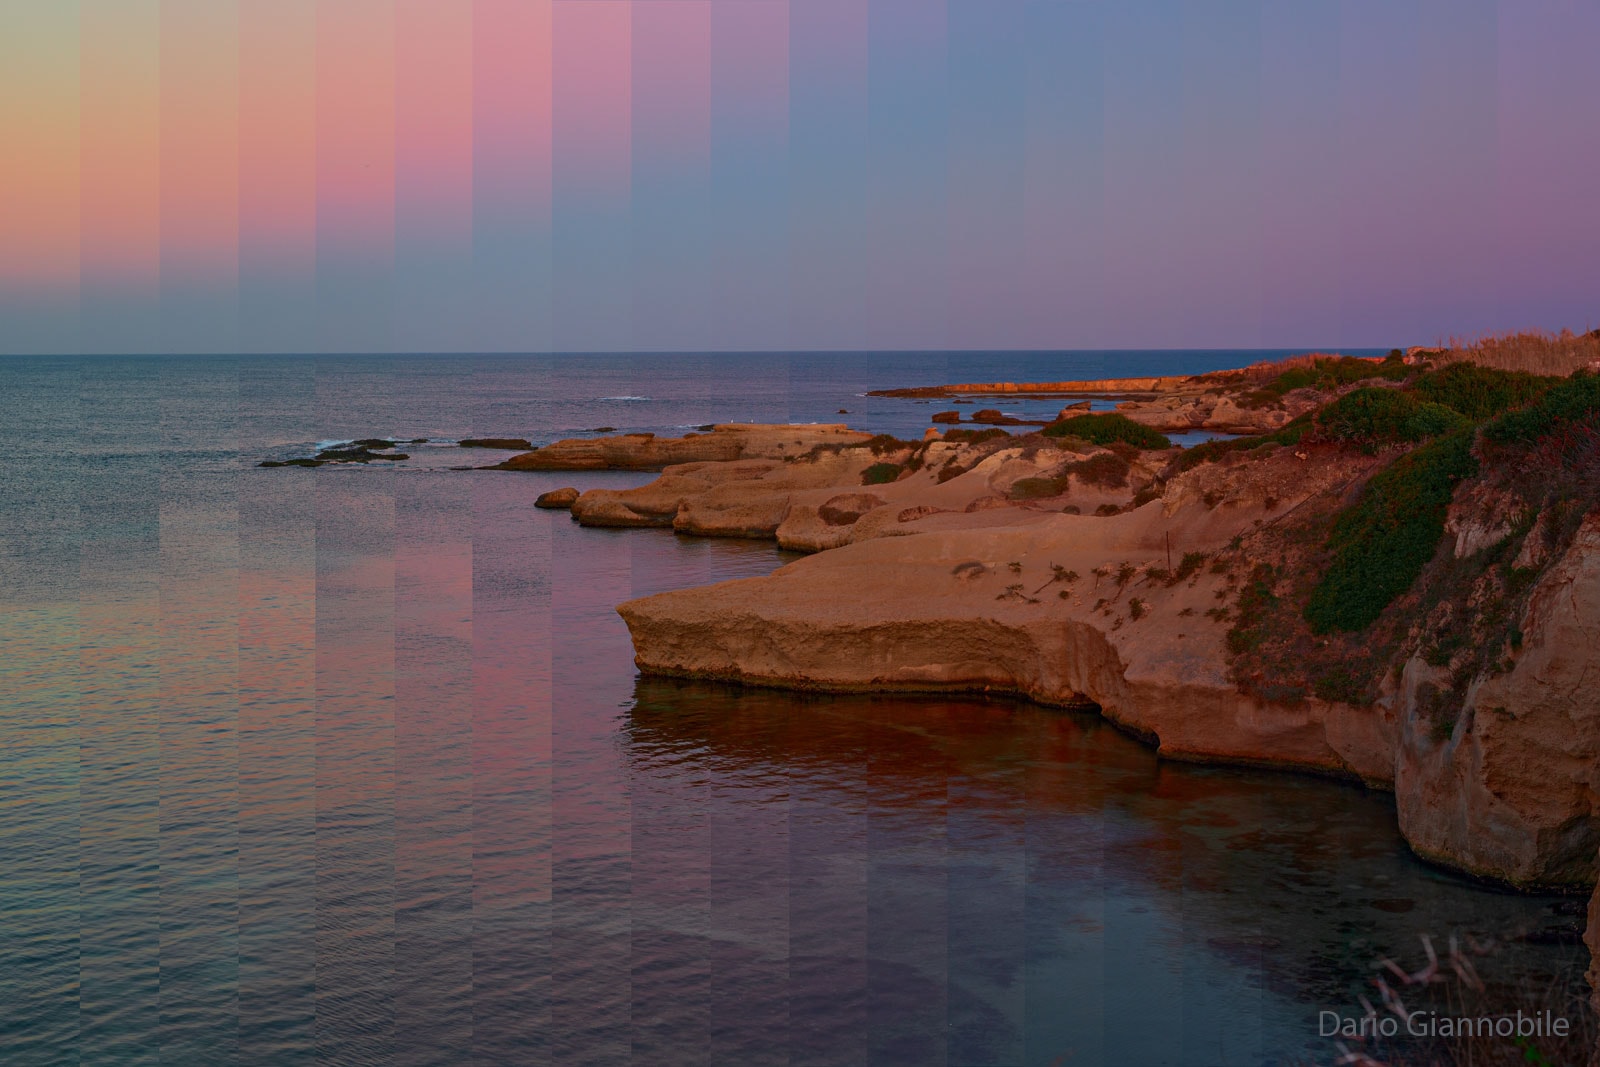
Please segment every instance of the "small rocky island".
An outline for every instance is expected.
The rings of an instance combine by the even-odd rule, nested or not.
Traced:
[[[1047,704],[1089,706],[1173,758],[1283,767],[1349,778],[1395,792],[1402,834],[1425,859],[1512,887],[1578,890],[1594,885],[1600,836],[1600,376],[1589,369],[1600,335],[1544,339],[1580,369],[1564,375],[1507,368],[1496,347],[1382,359],[1314,358],[1187,380],[1169,396],[1149,394],[1112,413],[1068,412],[1037,432],[955,428],[910,442],[829,427],[720,426],[690,439],[627,438],[559,443],[504,463],[508,469],[665,468],[653,483],[630,490],[593,489],[571,497],[572,516],[587,526],[664,526],[688,535],[762,537],[810,555],[767,576],[660,594],[620,605],[643,672],[795,688],[1013,693]],[[1222,422],[1258,433],[1173,449],[1160,430]]]

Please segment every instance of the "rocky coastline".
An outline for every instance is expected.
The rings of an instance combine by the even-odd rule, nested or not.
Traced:
[[[1188,452],[1072,436],[953,428],[919,442],[840,439],[802,450],[741,446],[736,456],[668,465],[653,483],[624,491],[591,489],[572,500],[573,519],[589,526],[662,526],[685,534],[768,538],[809,555],[767,576],[660,594],[620,604],[642,673],[801,689],[1012,693],[1048,705],[1090,706],[1171,758],[1276,767],[1332,775],[1395,793],[1401,833],[1422,858],[1509,887],[1587,892],[1594,884],[1600,821],[1600,523],[1589,475],[1595,450],[1557,459],[1582,475],[1556,505],[1562,529],[1506,492],[1528,465],[1551,457],[1545,437],[1504,448],[1488,442],[1499,423],[1458,417],[1410,440],[1362,440],[1339,432],[1338,412],[1402,398],[1429,417],[1437,388],[1409,369],[1386,379],[1281,390],[1264,402],[1253,382],[1206,396],[1209,404],[1272,412],[1257,436]],[[1260,664],[1288,605],[1336,562],[1322,546],[1292,547],[1325,536],[1417,456],[1453,439],[1472,442],[1472,472],[1451,484],[1423,571],[1363,632],[1299,635],[1313,665],[1328,646],[1384,648],[1366,688],[1332,683],[1336,670],[1291,686]],[[1450,636],[1473,611],[1486,618],[1505,613],[1505,641],[1486,661]],[[630,470],[694,444],[617,439],[610,446]],[[1129,423],[1152,428],[1154,406],[1193,403],[1187,392],[1117,409]],[[723,433],[771,442],[802,428],[746,427]],[[541,470],[570,453],[578,471],[592,454],[571,444],[545,456]],[[1281,614],[1253,623],[1254,597],[1271,600]],[[1575,423],[1592,437],[1593,410]]]

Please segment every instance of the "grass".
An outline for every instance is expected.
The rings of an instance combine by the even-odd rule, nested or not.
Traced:
[[[1488,336],[1469,341],[1451,340],[1434,358],[1441,363],[1465,362],[1506,371],[1518,371],[1536,375],[1566,376],[1578,370],[1591,369],[1600,359],[1600,329],[1585,333],[1527,331]]]
[[[1393,599],[1408,590],[1437,551],[1447,511],[1456,483],[1477,470],[1469,431],[1459,430],[1405,456],[1372,478],[1359,500],[1336,519],[1326,545],[1334,558],[1313,589],[1303,615],[1314,633],[1361,630],[1373,623]]]
[[[1075,437],[1097,445],[1108,446],[1114,443],[1123,443],[1142,450],[1162,450],[1172,447],[1170,440],[1162,434],[1123,415],[1115,413],[1093,413],[1069,417],[1046,426],[1041,432],[1048,437]]]

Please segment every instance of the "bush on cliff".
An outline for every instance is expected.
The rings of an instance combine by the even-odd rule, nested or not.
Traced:
[[[1303,615],[1315,633],[1361,630],[1373,623],[1393,599],[1407,591],[1437,550],[1443,532],[1446,513],[1455,485],[1478,468],[1471,452],[1471,430],[1458,430],[1405,456],[1372,478],[1359,500],[1336,519],[1326,547],[1334,554],[1331,564],[1312,590]]]
[[[1536,401],[1521,409],[1507,412],[1484,426],[1484,439],[1497,445],[1530,444],[1574,425],[1587,424],[1591,426],[1600,418],[1600,375],[1581,371],[1543,391]]]
[[[1001,438],[1006,438],[1011,436],[1006,430],[995,427],[979,430],[953,429],[945,432],[943,439],[950,442],[970,444],[977,444]]]
[[[1243,407],[1264,407],[1294,390],[1306,388],[1331,390],[1365,380],[1379,379],[1400,381],[1412,372],[1401,359],[1392,357],[1381,361],[1342,357],[1316,357],[1286,370],[1240,399]]]
[[[1444,405],[1477,422],[1532,402],[1557,382],[1556,378],[1538,376],[1524,372],[1506,371],[1463,362],[1450,364],[1438,371],[1422,375],[1413,386],[1414,394],[1421,400]]]
[[[1048,437],[1075,437],[1103,447],[1120,442],[1142,450],[1160,450],[1172,447],[1169,439],[1160,433],[1123,415],[1115,413],[1095,413],[1069,417],[1046,426],[1041,432]]]
[[[1467,417],[1443,404],[1420,400],[1413,394],[1393,389],[1372,387],[1356,390],[1334,401],[1318,411],[1314,420],[1316,435],[1323,440],[1356,445],[1368,453],[1375,452],[1380,445],[1421,441],[1460,429],[1469,424]]]

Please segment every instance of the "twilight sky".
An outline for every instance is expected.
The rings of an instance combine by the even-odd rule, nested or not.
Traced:
[[[402,0],[0,0],[0,353],[1393,346],[1509,328],[1600,326],[1600,5],[1590,0]]]

